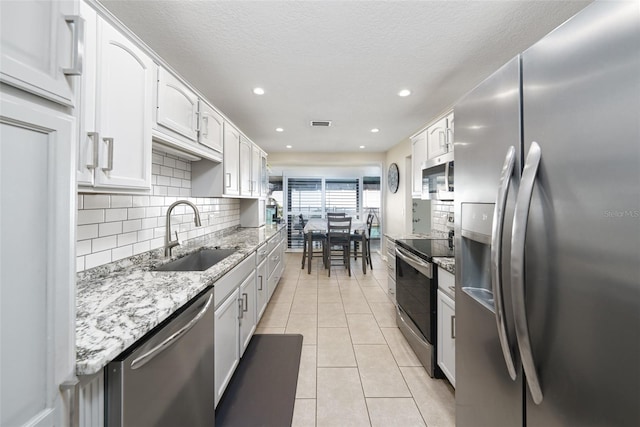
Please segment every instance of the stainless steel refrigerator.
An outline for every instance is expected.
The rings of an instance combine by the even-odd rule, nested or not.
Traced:
[[[456,316],[456,418],[458,426],[525,426],[529,427],[574,426],[640,426],[640,7],[637,2],[599,2],[592,4],[504,66],[455,105]]]

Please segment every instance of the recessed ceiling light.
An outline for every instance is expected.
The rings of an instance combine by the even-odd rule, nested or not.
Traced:
[[[372,134],[373,133],[375,133],[379,132],[379,129],[378,128],[375,128],[371,129]]]
[[[364,145],[359,145],[361,146],[358,148],[363,149],[366,147]]]
[[[253,89],[253,93],[257,95],[263,95],[265,92],[263,88],[257,87]]]
[[[291,149],[293,147],[290,145],[286,145],[287,150],[288,149]]]
[[[275,129],[277,132],[283,132],[284,130],[283,128],[279,127]]]
[[[411,91],[407,89],[402,89],[404,90],[399,91],[398,94],[401,97],[406,97],[410,95],[411,93]]]

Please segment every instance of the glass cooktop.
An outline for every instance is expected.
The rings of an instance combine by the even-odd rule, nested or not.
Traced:
[[[454,250],[449,248],[449,243],[448,239],[399,239],[395,243],[427,261],[431,262],[433,257],[454,257]]]

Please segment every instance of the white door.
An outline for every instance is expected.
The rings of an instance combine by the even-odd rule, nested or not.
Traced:
[[[446,137],[447,147],[447,151],[453,151],[454,147],[454,113],[452,112],[446,117],[447,123],[446,133],[447,139]]]
[[[74,378],[75,344],[74,340],[75,320],[74,304],[75,274],[75,260],[74,256],[76,195],[74,182],[75,124],[73,117],[2,93],[0,112],[0,284],[0,426],[57,426],[68,425],[66,401],[59,389],[61,383]]]
[[[412,196],[419,197],[422,191],[422,163],[427,160],[427,136],[426,131],[411,138],[412,144]]]
[[[243,196],[251,196],[252,192],[252,179],[251,175],[252,169],[251,165],[252,155],[252,145],[249,140],[241,136],[240,139],[240,154],[239,152],[240,160],[240,194]]]
[[[238,131],[229,123],[225,121],[224,126],[224,149],[223,156],[224,178],[224,184],[223,193],[226,195],[239,195],[239,179],[240,157],[239,151],[240,135]]]
[[[72,106],[74,102],[72,83],[72,76],[82,74],[80,50],[82,42],[82,24],[76,15],[76,1],[42,1],[24,0],[22,1],[1,1],[0,23],[1,44],[0,55],[0,80],[61,104]]]
[[[99,55],[98,60],[97,127],[99,131],[99,151],[100,164],[96,172],[96,186],[146,189],[150,189],[151,175],[152,92],[156,75],[154,62],[137,46],[104,20],[99,19],[98,25]]]
[[[437,304],[439,329],[438,346],[438,364],[441,368],[453,386],[455,387],[455,302],[441,291],[438,290]]]
[[[158,69],[158,83],[157,120],[158,124],[176,132],[192,141],[197,141],[198,133],[198,98],[196,94],[189,89],[186,85],[165,69],[161,65]]]
[[[214,325],[215,341],[215,405],[217,405],[239,362],[239,298],[238,300],[239,291],[237,288],[215,311],[215,321]]]
[[[256,328],[256,275],[254,270],[240,286],[240,293],[239,297],[241,302],[240,325],[240,356],[242,356],[247,347]]]
[[[203,145],[216,151],[222,153],[223,151],[223,117],[208,104],[200,99],[200,137],[199,142]]]
[[[427,129],[427,148],[428,160],[448,152],[447,141],[447,118],[445,117],[435,123]]]

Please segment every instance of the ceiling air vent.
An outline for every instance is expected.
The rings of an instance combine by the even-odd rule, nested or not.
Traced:
[[[332,123],[330,120],[317,120],[315,121],[311,121],[310,124],[311,127],[330,127]]]

